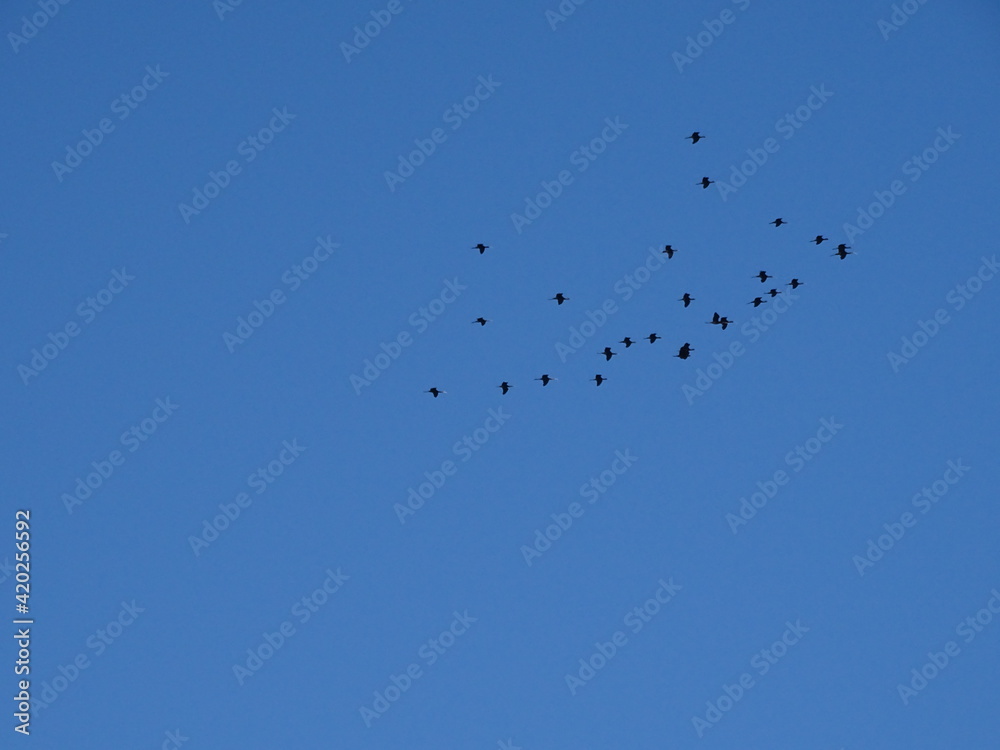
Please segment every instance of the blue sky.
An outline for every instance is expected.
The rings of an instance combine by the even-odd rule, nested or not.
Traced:
[[[5,155],[0,247],[6,284],[4,518],[30,510],[30,737],[17,736],[8,711],[10,747],[483,748],[930,748],[995,746],[1000,578],[996,557],[997,190],[1000,8],[988,1],[806,4],[787,2],[483,4],[265,2],[101,5],[46,1],[8,3],[2,16]],[[0,584],[14,620],[15,542],[7,536]],[[17,694],[17,643],[7,640],[4,690]],[[735,321],[727,330],[705,325],[715,311]],[[783,293],[755,309],[747,303],[774,287]]]

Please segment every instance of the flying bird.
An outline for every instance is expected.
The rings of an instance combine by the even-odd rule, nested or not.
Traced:
[[[778,290],[773,288],[769,290],[768,294],[773,298],[782,293]]]
[[[714,184],[714,180],[710,180],[707,176],[703,177],[699,184],[706,190],[710,184]]]
[[[839,249],[831,255],[838,256],[841,260],[846,259],[846,256],[853,253],[846,249]]]
[[[513,387],[507,381],[503,381],[498,387],[502,390],[502,395],[506,395],[509,389]]]
[[[542,381],[543,387],[548,385],[552,381],[557,379],[551,377],[547,374],[543,374],[540,378],[535,379]]]
[[[841,251],[846,250],[851,248],[851,246],[847,246],[846,244],[842,243],[836,247],[836,251]]]
[[[814,244],[819,245],[824,241],[826,241],[829,239],[821,235],[817,235],[814,239],[809,241],[816,243]]]
[[[765,283],[767,279],[773,278],[773,276],[768,275],[765,271],[761,270],[754,278],[758,278],[761,282],[761,283]]]
[[[440,390],[436,387],[432,387],[432,388],[424,392],[431,393],[436,399],[440,395],[448,392]]]
[[[686,137],[686,139],[692,140],[692,144],[696,144],[700,140],[706,138],[697,131],[694,131],[691,135]]]
[[[635,342],[630,339],[630,337],[625,337],[624,339],[619,342],[624,344],[626,348],[630,347]]]
[[[490,248],[489,247],[491,246],[487,246],[481,243],[480,243],[476,245],[471,249],[478,249],[480,254],[484,254],[485,250]]]
[[[604,355],[606,359],[606,361],[610,361],[611,357],[617,354],[611,350],[610,347],[605,347],[605,349],[600,353]]]
[[[784,224],[787,224],[788,222],[779,217],[775,220],[769,223],[777,227],[779,227]]]
[[[760,305],[765,303],[765,299],[764,301],[760,296],[754,298],[751,302],[746,304],[752,304],[755,308],[760,306]]]
[[[565,297],[562,293],[558,293],[555,297],[548,299],[557,301],[557,304],[561,305],[570,298]]]
[[[803,285],[803,282],[802,282],[796,278],[793,278],[787,285],[792,287],[793,290],[797,288],[799,286]]]
[[[656,342],[655,341],[657,340],[662,338],[663,337],[659,337],[656,333],[651,333],[647,338],[651,344]]]
[[[677,301],[683,301],[685,309],[691,302],[695,300],[695,298],[691,297],[689,293],[685,293],[682,298]]]
[[[594,378],[590,379],[595,381],[597,386],[599,386],[608,378],[606,378],[599,374],[597,374]]]
[[[721,318],[717,312],[714,312],[712,320],[707,322],[709,324],[720,325],[724,331],[732,321],[723,315]]]
[[[666,244],[662,253],[668,254],[668,259],[672,259],[673,255],[677,252],[670,244]]]
[[[680,348],[678,354],[673,356],[683,359],[687,359],[690,355],[693,350],[689,343],[685,343]]]
[[[484,326],[489,322],[491,322],[489,320],[482,317],[479,317],[473,321],[472,322],[473,324],[478,323],[482,326]]]

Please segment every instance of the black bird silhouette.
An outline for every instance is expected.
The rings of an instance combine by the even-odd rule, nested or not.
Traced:
[[[611,357],[617,354],[611,350],[610,347],[605,347],[605,349],[600,353],[604,355],[606,359],[606,361],[610,361]]]
[[[542,381],[543,387],[548,385],[552,381],[557,379],[551,377],[547,374],[543,374],[540,378],[535,379]]]
[[[655,341],[657,340],[662,338],[663,337],[659,337],[656,333],[651,333],[647,338],[651,344],[656,342]]]
[[[683,301],[685,309],[691,302],[695,300],[695,298],[691,297],[689,293],[685,293],[682,298],[677,301]]]
[[[851,248],[851,246],[847,246],[846,244],[842,243],[836,247],[836,250],[841,251],[846,250]]]
[[[502,395],[506,395],[509,389],[513,387],[507,381],[503,381],[498,387],[502,390]]]
[[[797,278],[793,278],[787,285],[792,287],[793,290],[797,288],[799,286],[803,285],[803,282],[799,281]]]
[[[626,337],[618,343],[624,343],[626,348],[630,347],[634,342],[629,338],[631,337]]]
[[[838,256],[841,260],[846,259],[846,256],[853,253],[846,249],[839,249],[831,255]]]
[[[778,290],[773,288],[769,290],[768,294],[773,298],[782,293]]]
[[[773,278],[773,276],[768,275],[765,271],[761,270],[754,278],[758,278],[761,282],[761,283],[765,283],[767,279]]]
[[[471,249],[478,249],[480,254],[484,254],[485,250],[490,248],[489,247],[491,246],[487,246],[481,243],[480,243],[476,245]]]
[[[680,348],[678,354],[673,356],[683,359],[687,359],[690,355],[693,350],[689,343],[685,343]]]
[[[703,177],[699,184],[706,190],[710,184],[714,184],[714,180],[710,180],[707,176]]]
[[[818,235],[810,242],[814,242],[817,245],[821,244],[824,241],[828,240],[828,238],[821,236],[823,235]]]
[[[670,244],[666,244],[662,253],[668,254],[668,259],[672,259],[673,255],[677,252]]]
[[[560,305],[566,301],[570,299],[566,297],[561,293],[557,293],[555,297],[548,299],[555,300]]]
[[[718,313],[714,312],[712,320],[707,322],[709,324],[721,325],[722,330],[725,330],[729,324],[733,322],[724,316],[720,317]]]
[[[769,223],[777,227],[779,227],[784,224],[787,224],[788,222],[779,217],[775,220]]]
[[[760,296],[754,298],[751,302],[746,304],[752,304],[755,308],[760,306],[760,305],[765,303],[765,299],[764,301]]]
[[[597,386],[600,386],[607,378],[603,377],[601,374],[597,374],[594,378],[592,378],[596,383]]]
[[[432,388],[424,392],[431,393],[436,399],[440,395],[447,392],[439,389],[433,386]]]
[[[484,326],[489,322],[491,322],[489,320],[482,317],[479,317],[473,321],[472,322],[473,324],[478,323],[482,326]]]
[[[692,144],[696,144],[700,140],[706,137],[702,135],[697,130],[690,135],[685,138],[692,140]]]

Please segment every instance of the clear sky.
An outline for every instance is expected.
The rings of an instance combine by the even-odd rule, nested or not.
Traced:
[[[30,738],[15,734],[17,638],[4,647],[5,747],[72,748],[775,748],[834,750],[996,747],[1000,576],[997,560],[998,180],[1000,9],[986,0],[640,3],[241,2],[115,3],[16,0],[2,9],[3,167],[0,256],[5,275],[3,523],[0,593],[15,619],[15,510],[30,509]],[[706,326],[716,311],[734,324]]]

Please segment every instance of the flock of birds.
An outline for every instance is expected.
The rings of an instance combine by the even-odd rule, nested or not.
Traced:
[[[725,316],[721,316],[715,311],[711,320],[706,324],[719,325],[723,331],[734,321]],[[694,351],[689,342],[685,342],[674,356],[686,361]],[[851,246],[840,243],[832,255],[844,260],[850,253]],[[768,301],[763,294],[753,298],[748,304],[756,308]],[[604,356],[606,362],[618,354],[608,346],[598,353]],[[679,300],[686,309],[696,299],[686,292]],[[753,277],[764,283],[775,277],[762,270]],[[549,299],[561,305],[571,300],[561,292]],[[696,144],[705,138],[698,130],[685,138]],[[678,250],[668,243],[661,252],[671,259]],[[537,381],[541,381],[543,387],[558,379],[544,373]],[[818,246],[830,239],[818,233],[810,242]],[[427,392],[436,398],[448,392],[432,386]],[[797,278],[793,278],[785,285],[791,287],[793,291],[804,284]],[[471,247],[482,255],[491,246],[479,243]],[[771,288],[765,293],[770,300],[783,293],[776,288]],[[498,387],[505,396],[513,386],[504,380]],[[637,342],[627,336],[619,342],[627,349]],[[598,386],[609,379],[598,373],[591,379]],[[652,333],[644,337],[651,344],[663,338],[656,333]],[[706,176],[699,183],[705,190],[715,181]],[[492,321],[483,317],[478,317],[471,323],[483,326]],[[768,223],[780,227],[789,223],[780,217]]]

